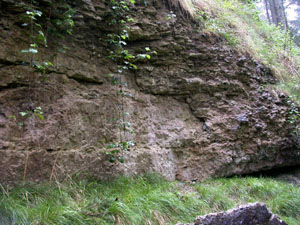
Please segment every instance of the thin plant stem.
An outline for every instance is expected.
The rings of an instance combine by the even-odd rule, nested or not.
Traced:
[[[23,181],[23,186],[25,184],[27,173],[28,163],[29,157],[29,153],[27,150],[26,156],[24,168]]]

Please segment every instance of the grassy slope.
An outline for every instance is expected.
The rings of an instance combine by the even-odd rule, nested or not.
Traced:
[[[300,59],[300,48],[296,46],[288,33],[273,25],[269,24],[260,18],[260,13],[256,8],[254,3],[249,4],[243,3],[239,0],[196,0],[193,6],[190,0],[178,0],[184,2],[186,7],[193,7],[194,17],[199,20],[204,24],[202,31],[211,32],[218,34],[224,37],[229,45],[241,52],[245,52],[267,65],[273,70],[279,81],[277,88],[285,92],[297,102],[300,103],[300,75],[299,71]]]
[[[300,217],[299,213],[300,205],[300,188],[281,182],[263,178],[234,178],[209,180],[203,183],[187,184],[176,182],[169,182],[156,175],[145,175],[147,176],[133,178],[123,177],[113,181],[105,182],[94,180],[84,180],[76,179],[60,184],[28,185],[3,192],[0,198],[0,216],[2,213],[2,220],[0,224],[4,224],[4,218],[10,217],[17,224],[60,224],[77,224],[122,224],[126,225],[151,224],[155,225],[162,224],[174,224],[178,222],[192,222],[196,216],[228,209],[241,204],[258,201],[265,202],[271,210],[279,215],[290,225],[300,224]]]

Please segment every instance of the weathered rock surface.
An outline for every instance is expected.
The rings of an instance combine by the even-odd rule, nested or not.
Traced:
[[[280,220],[280,218],[270,212],[264,204],[258,203],[249,203],[251,204],[244,205],[239,207],[225,212],[215,213],[209,214],[204,216],[200,216],[195,219],[194,223],[185,225],[287,225],[284,221]],[[185,224],[177,224],[179,225],[183,225]]]
[[[121,100],[106,74],[115,72],[116,66],[107,57],[109,53],[109,44],[105,41],[111,28],[108,24],[110,10],[107,2],[100,0],[83,0],[69,1],[70,5],[76,10],[74,34],[61,41],[54,36],[48,35],[49,48],[42,48],[35,58],[42,61],[51,60],[56,65],[46,76],[47,80],[27,66],[29,61],[28,57],[19,51],[28,48],[30,33],[28,29],[21,26],[24,9],[17,1],[0,1],[0,182],[9,182],[22,179],[25,171],[27,179],[37,181],[79,172],[105,177],[123,172],[127,174],[141,173],[155,171],[170,179],[193,180],[247,173],[277,167],[300,164],[300,156],[297,144],[291,137],[291,131],[287,119],[289,108],[286,95],[265,87],[277,81],[270,70],[247,55],[239,53],[228,47],[222,37],[200,33],[198,25],[178,16],[171,20],[166,20],[169,10],[162,1],[147,1],[147,6],[138,3],[132,10],[135,21],[132,25],[128,47],[130,52],[143,53],[146,46],[157,52],[150,61],[137,63],[139,69],[132,72],[128,71],[123,79],[128,85],[123,89],[129,94],[126,98],[125,111],[130,113],[126,119],[133,125],[134,133],[128,135],[128,139],[134,139],[136,146],[129,152],[125,153],[125,165],[111,164],[107,162],[107,157],[103,152],[106,144],[116,140],[119,131],[111,122],[118,114],[118,106]],[[31,111],[37,107],[42,107],[46,120],[41,120],[33,116],[26,118],[21,117],[19,112]],[[46,19],[55,17],[55,7],[50,10],[50,3],[56,1],[38,1]],[[58,53],[58,40],[69,48],[66,54]]]

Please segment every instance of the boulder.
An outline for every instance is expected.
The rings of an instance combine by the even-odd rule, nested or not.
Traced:
[[[251,204],[244,205],[225,212],[214,213],[202,216],[197,217],[193,223],[187,224],[176,224],[179,225],[288,225],[278,217],[268,210],[265,204],[257,203],[249,203]]]

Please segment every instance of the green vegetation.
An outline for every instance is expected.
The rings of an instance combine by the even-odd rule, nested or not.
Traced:
[[[108,182],[76,178],[62,183],[53,184],[27,185],[7,190],[2,189],[0,204],[0,224],[6,224],[2,221],[13,221],[13,224],[58,224],[62,225],[67,224],[122,224],[126,225],[151,224],[174,224],[178,222],[192,222],[196,216],[229,209],[238,205],[257,201],[266,203],[269,209],[276,213],[290,225],[300,224],[299,210],[300,206],[300,188],[286,183],[264,178],[237,178],[215,179],[201,183],[189,184],[177,182],[169,182],[154,174],[150,174],[142,177],[129,178],[123,177]]]
[[[22,2],[19,5],[26,11],[21,17],[23,23],[22,26],[28,30],[28,38],[29,44],[28,49],[24,49],[19,52],[26,55],[22,64],[28,66],[32,67],[34,72],[43,76],[43,81],[45,81],[47,77],[47,73],[51,72],[51,68],[55,65],[50,61],[40,61],[41,57],[38,55],[43,48],[48,48],[48,32],[56,36],[63,41],[66,35],[71,35],[74,25],[73,16],[75,12],[64,0],[59,0],[57,5],[51,5],[51,9],[49,15],[45,15],[37,5],[37,1],[31,0],[27,5]],[[32,110],[32,107],[27,108],[15,115],[10,115],[9,118],[13,120],[18,126],[23,127],[24,125],[24,121],[29,118],[38,118],[42,120],[45,119],[42,108],[38,102],[34,102],[35,106]],[[66,46],[59,46],[62,44],[57,42],[56,52],[65,53]],[[55,11],[59,18],[52,19],[51,11]],[[55,53],[51,58],[54,58],[58,55]],[[42,23],[43,20],[47,20],[47,23]],[[34,83],[32,82],[29,86],[30,86]]]
[[[254,1],[228,0],[200,0],[192,2],[191,0],[171,0],[178,1],[189,15],[200,22],[201,26],[199,32],[223,37],[224,43],[231,47],[235,50],[250,56],[270,67],[277,78],[279,82],[274,85],[263,86],[264,89],[276,89],[285,93],[289,96],[290,111],[288,117],[288,121],[293,128],[293,133],[298,135],[300,130],[299,123],[300,116],[298,107],[300,103],[300,47],[296,45],[290,31],[284,30],[279,26],[276,26],[261,18],[261,12],[258,11]]]
[[[112,163],[119,161],[120,163],[124,163],[124,152],[130,150],[130,147],[134,146],[133,140],[127,140],[128,136],[127,131],[132,131],[131,124],[128,120],[129,113],[125,111],[125,103],[126,105],[125,97],[127,97],[126,93],[124,90],[127,84],[124,80],[123,75],[126,70],[132,70],[137,69],[137,66],[130,61],[135,58],[125,47],[127,44],[128,35],[129,23],[135,21],[129,15],[130,5],[136,4],[134,0],[127,1],[119,0],[110,0],[110,7],[112,11],[110,16],[109,25],[114,27],[116,29],[111,33],[107,34],[107,41],[111,47],[110,55],[107,57],[117,64],[116,68],[112,68],[113,73],[106,75],[111,78],[111,83],[116,86],[116,96],[117,102],[115,103],[116,107],[117,114],[116,118],[111,118],[111,120],[115,122],[114,126],[118,129],[117,141],[107,144],[106,149],[107,149],[106,153],[109,157],[109,161]]]
[[[250,55],[267,65],[273,70],[279,81],[277,88],[287,93],[295,102],[300,103],[300,90],[299,86],[300,80],[300,72],[299,68],[300,62],[300,48],[294,42],[292,36],[289,32],[270,24],[266,21],[260,18],[260,13],[256,7],[254,2],[250,1],[245,2],[238,0],[199,0],[192,4],[190,0],[181,0],[183,6],[187,12],[192,12],[194,18],[202,23],[202,27],[199,32],[204,32],[216,34],[224,38],[228,45],[239,51]]]
[[[151,59],[151,55],[158,54],[154,51],[151,51],[149,47],[145,47],[145,53],[135,55],[130,53],[126,48],[129,37],[130,25],[134,20],[130,15],[131,6],[135,4],[135,0],[110,0],[110,6],[111,10],[109,22],[110,26],[114,27],[112,33],[107,34],[106,42],[109,43],[111,50],[108,57],[116,64],[116,68],[111,68],[112,73],[106,74],[111,80],[112,85],[116,85],[116,98],[117,100],[115,104],[117,113],[116,118],[111,118],[111,121],[114,122],[114,126],[118,129],[118,134],[115,141],[107,144],[105,153],[109,156],[109,162],[114,163],[117,161],[124,164],[124,153],[134,146],[134,140],[130,140],[130,134],[134,133],[130,122],[128,121],[129,113],[125,111],[126,105],[126,98],[133,96],[125,91],[127,85],[126,80],[124,77],[126,71],[137,70],[137,66],[133,63],[140,61],[146,61]],[[103,140],[99,141],[103,143]]]
[[[61,1],[59,7],[57,5],[54,10],[54,5],[51,6],[55,12],[60,8],[60,19],[52,19],[51,11],[47,18],[48,22],[47,24],[41,24],[40,21],[41,19],[45,19],[46,15],[43,15],[42,11],[38,10],[38,7],[34,5],[36,2],[32,0],[29,6],[25,5],[23,6],[26,11],[22,18],[23,22],[22,26],[30,29],[29,37],[30,43],[29,48],[21,50],[21,53],[28,54],[30,60],[29,65],[34,68],[36,73],[37,72],[42,75],[46,75],[50,68],[54,66],[52,62],[48,61],[44,62],[40,62],[33,57],[39,53],[39,49],[43,47],[46,48],[48,47],[48,40],[47,42],[48,35],[48,31],[64,41],[65,35],[72,35],[72,29],[74,26],[74,22],[72,18],[75,12],[70,6],[66,4],[64,0]],[[56,50],[61,52],[65,51],[64,45],[62,48],[59,48]],[[28,63],[24,62],[25,66]],[[59,42],[57,45],[60,46]]]

